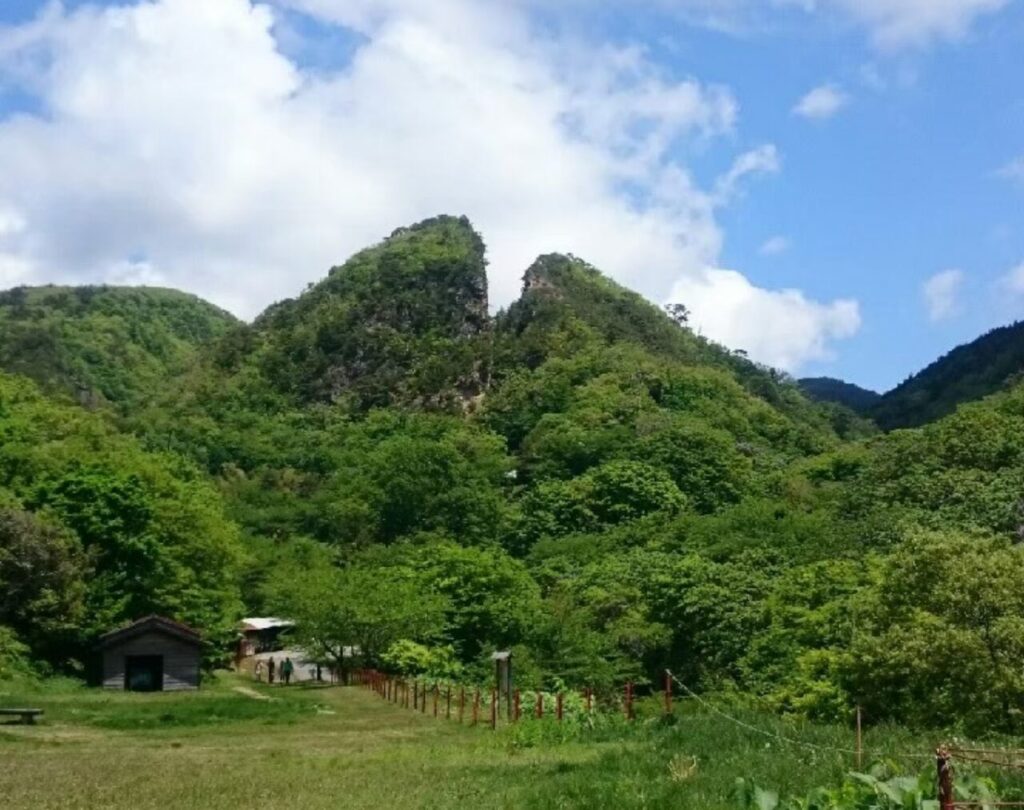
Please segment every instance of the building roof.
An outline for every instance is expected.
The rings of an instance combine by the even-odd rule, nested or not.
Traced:
[[[276,628],[293,627],[295,622],[288,620],[275,617],[250,617],[241,620],[241,629],[244,631],[256,631]]]
[[[135,621],[128,625],[111,631],[101,636],[99,642],[101,647],[107,647],[147,632],[159,632],[199,646],[202,642],[200,632],[182,623],[154,614]]]

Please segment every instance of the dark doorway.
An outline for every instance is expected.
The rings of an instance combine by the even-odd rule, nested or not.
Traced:
[[[138,655],[125,657],[125,689],[129,691],[144,692],[163,691],[163,655]]]

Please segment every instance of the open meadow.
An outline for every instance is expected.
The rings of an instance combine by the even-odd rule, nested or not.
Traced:
[[[631,726],[613,718],[588,729],[548,720],[492,731],[484,725],[472,728],[439,718],[400,708],[359,687],[271,688],[223,674],[196,693],[133,694],[86,689],[70,682],[50,682],[42,686],[5,684],[0,690],[0,705],[37,705],[47,712],[38,726],[0,725],[0,794],[4,808],[234,808],[238,807],[367,808],[705,808],[715,810],[739,807],[732,795],[736,778],[742,776],[783,795],[804,795],[817,785],[839,785],[854,763],[843,753],[784,745],[681,703],[675,724],[641,719]],[[866,747],[889,754],[902,771],[915,774],[929,771],[928,752],[934,741],[892,728],[867,730]],[[759,728],[825,747],[847,748],[853,740],[849,728],[784,723],[767,715],[743,715]]]

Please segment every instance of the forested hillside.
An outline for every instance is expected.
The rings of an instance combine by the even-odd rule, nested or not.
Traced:
[[[88,407],[111,403],[128,410],[143,404],[157,389],[196,360],[198,348],[219,337],[237,322],[231,315],[196,297],[173,290],[139,287],[46,287],[33,288],[19,287],[0,293],[0,370],[31,377],[51,393],[66,393]]]
[[[0,626],[0,667],[73,667],[98,629],[154,609],[218,634],[245,610],[290,615],[300,622],[303,642],[329,662],[343,645],[361,646],[369,663],[413,673],[485,679],[495,647],[514,649],[522,684],[646,684],[667,666],[695,688],[727,690],[782,712],[840,719],[857,702],[876,720],[1016,729],[1024,693],[1016,662],[1024,645],[1024,550],[1024,388],[1014,388],[921,429],[882,436],[845,408],[811,402],[790,379],[696,336],[676,309],[672,318],[576,257],[548,254],[526,270],[521,299],[492,319],[486,313],[485,246],[466,220],[442,217],[402,230],[344,263],[296,299],[273,306],[251,325],[222,323],[184,366],[171,364],[143,398],[106,396],[117,405],[91,414],[11,375],[0,379]],[[30,564],[53,572],[46,581],[21,576]]]
[[[799,380],[799,385],[802,391],[810,398],[816,401],[837,403],[849,408],[855,412],[863,415],[868,413],[881,397],[878,393],[838,379],[826,377],[804,378]]]
[[[953,412],[959,404],[975,401],[1012,386],[1020,381],[1024,365],[1024,322],[989,331],[971,343],[959,346],[884,395],[870,410],[869,415],[885,430],[921,426]]]

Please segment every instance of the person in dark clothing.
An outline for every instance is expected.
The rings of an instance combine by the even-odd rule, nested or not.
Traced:
[[[269,659],[267,666],[268,672],[268,683],[273,684],[275,680],[275,676],[276,664],[275,660],[272,655]]]
[[[282,677],[286,686],[290,684],[290,679],[294,670],[294,666],[290,658],[291,657],[286,657],[282,665]]]

